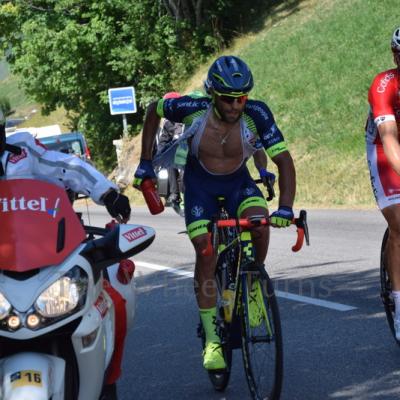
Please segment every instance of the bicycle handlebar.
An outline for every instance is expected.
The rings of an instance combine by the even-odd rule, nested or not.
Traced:
[[[217,227],[240,227],[249,228],[262,225],[270,225],[270,219],[262,216],[253,216],[253,217],[238,219],[234,219],[220,220],[216,221]],[[305,237],[307,246],[309,245],[309,234],[307,220],[307,214],[305,210],[301,210],[298,218],[294,218],[290,223],[297,226],[297,238],[296,242],[292,247],[292,251],[295,252],[299,251],[302,247],[304,242]]]

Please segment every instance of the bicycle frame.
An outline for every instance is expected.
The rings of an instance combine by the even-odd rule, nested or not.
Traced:
[[[249,228],[261,225],[269,225],[269,220],[263,216],[255,216],[250,218],[240,219],[227,219],[227,214],[221,203],[221,211],[218,219],[212,223],[212,228],[209,236],[210,242],[206,250],[207,254],[211,254],[216,250],[218,259],[217,264],[216,276],[221,275],[217,281],[218,289],[221,294],[226,284],[224,280],[224,271],[218,271],[222,263],[220,258],[227,254],[231,247],[239,244],[239,251],[235,261],[234,282],[235,288],[234,293],[232,313],[228,321],[237,328],[238,312],[238,305],[240,302],[239,289],[243,290],[244,301],[247,301],[247,296],[249,284],[248,279],[252,275],[265,273],[264,265],[257,266],[254,262],[254,257],[253,244]],[[292,251],[296,252],[300,250],[303,245],[305,239],[308,246],[309,244],[309,235],[306,215],[306,211],[301,210],[298,218],[293,219],[292,224],[296,225],[297,229],[297,239],[295,245],[292,246]],[[221,244],[219,238],[224,228],[231,229],[227,235],[234,233],[228,244],[225,237]],[[240,342],[234,340],[233,348],[240,347]],[[236,228],[233,232],[232,228]],[[228,330],[231,330],[231,325]]]
[[[217,255],[217,263],[215,272],[218,292],[217,315],[217,324],[226,362],[225,370],[208,371],[211,382],[217,391],[224,391],[229,381],[233,349],[241,348],[249,389],[254,399],[259,399],[259,390],[252,371],[254,366],[253,352],[249,355],[254,346],[265,343],[272,344],[274,364],[273,381],[269,390],[275,400],[279,398],[282,382],[282,340],[278,305],[274,296],[273,285],[263,265],[256,265],[251,228],[263,225],[269,225],[269,219],[263,215],[250,217],[246,219],[230,219],[221,200],[219,216],[210,224],[208,245],[202,254],[210,256]],[[292,247],[292,251],[299,251],[303,244],[305,238],[309,245],[308,228],[306,218],[306,212],[302,210],[299,217],[291,222],[297,226],[297,243]],[[268,300],[265,305],[259,308],[258,317],[250,309],[250,303],[254,304],[254,295]],[[198,334],[204,339],[204,333],[200,324]],[[256,323],[254,318],[261,318],[262,323]]]

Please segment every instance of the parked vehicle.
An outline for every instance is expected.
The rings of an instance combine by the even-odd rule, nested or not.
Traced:
[[[132,325],[135,305],[134,283],[132,277],[119,262],[142,251],[150,245],[155,236],[154,230],[148,226],[130,225],[116,225],[109,229],[84,227],[73,209],[63,189],[50,183],[29,179],[3,180],[0,189],[0,212],[2,228],[0,236],[0,400],[115,400],[117,395],[105,387],[106,372],[113,360],[115,333],[115,320],[120,321],[103,276],[108,275],[111,286],[119,291],[126,300],[126,320],[128,328]]]
[[[40,142],[44,144],[48,149],[60,151],[69,154],[73,154],[79,157],[85,161],[90,162],[91,160],[91,155],[85,138],[83,134],[79,132],[71,132],[57,135],[41,137],[37,137]]]

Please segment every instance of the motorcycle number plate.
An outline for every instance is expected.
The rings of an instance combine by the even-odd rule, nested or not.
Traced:
[[[10,379],[11,385],[13,389],[24,386],[31,386],[42,387],[42,375],[40,371],[32,370],[21,370],[11,374]]]

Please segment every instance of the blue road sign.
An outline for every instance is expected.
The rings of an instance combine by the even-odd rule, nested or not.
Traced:
[[[136,105],[135,92],[133,87],[123,87],[119,88],[112,88],[108,90],[110,109],[111,115],[125,114],[132,113],[136,113],[137,111]]]

